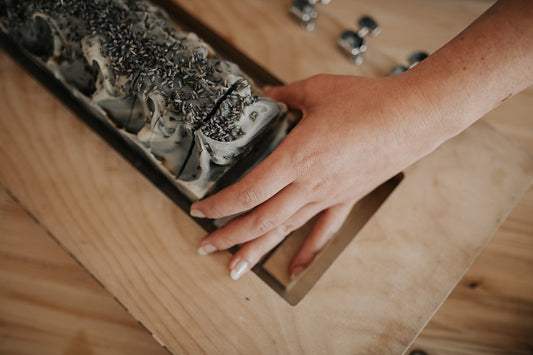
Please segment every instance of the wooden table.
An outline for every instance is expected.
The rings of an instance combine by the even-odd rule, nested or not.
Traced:
[[[62,275],[60,252],[42,241],[46,233],[61,243],[125,308],[171,351],[225,352],[238,350],[316,352],[398,353],[404,350],[441,304],[531,181],[531,157],[484,124],[478,124],[407,171],[404,181],[298,306],[293,308],[251,273],[237,283],[228,279],[224,266],[229,256],[225,253],[202,259],[193,253],[203,232],[183,213],[3,54],[0,61],[2,117],[0,139],[0,181],[2,185],[2,239],[2,298],[3,342],[5,348],[17,349],[28,339],[39,348],[52,348],[45,323],[28,328],[28,312],[56,310],[42,317],[62,315],[63,323],[54,334],[64,331],[63,349],[96,349],[100,352],[158,352],[121,309],[98,310],[98,300],[107,297],[93,285],[87,288],[93,305],[89,311],[79,312],[80,302],[66,308],[47,294],[59,288],[65,303],[75,299],[76,284]],[[490,2],[435,2],[430,5],[415,1],[400,5],[390,1],[353,3],[339,0],[324,8],[315,33],[306,33],[285,17],[287,2],[246,1],[179,1],[243,51],[286,82],[322,72],[380,76],[415,49],[434,50],[489,6]],[[334,49],[334,37],[362,13],[370,13],[382,22],[383,34],[373,40],[365,65],[356,69]],[[531,90],[517,96],[485,118],[532,153]],[[531,237],[532,205],[525,205],[512,217],[519,235]],[[76,321],[96,316],[95,333],[74,330],[91,328]],[[30,273],[28,265],[44,265],[50,273]],[[106,350],[106,340],[120,345]],[[498,185],[502,193],[494,193],[493,184]],[[438,194],[440,200],[421,197]],[[426,10],[435,16],[418,16]],[[458,179],[464,182],[463,187],[452,183]],[[136,341],[126,345],[122,339],[131,339]],[[20,100],[32,105],[16,105]]]

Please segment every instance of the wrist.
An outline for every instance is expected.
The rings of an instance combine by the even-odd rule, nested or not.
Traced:
[[[407,153],[416,160],[429,153],[445,141],[459,132],[461,125],[456,121],[452,122],[446,119],[442,104],[436,97],[426,90],[423,76],[414,75],[411,70],[402,74],[384,79],[389,82],[386,96],[392,101],[385,104],[394,108],[395,112],[387,114],[391,119],[390,127],[393,131],[399,145],[408,149]]]

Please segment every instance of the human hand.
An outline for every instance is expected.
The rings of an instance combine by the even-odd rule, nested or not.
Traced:
[[[321,75],[282,87],[264,91],[275,99],[302,110],[303,118],[272,154],[238,182],[214,195],[192,205],[191,214],[198,217],[217,218],[248,211],[203,239],[199,252],[205,254],[242,244],[242,248],[233,256],[228,265],[233,278],[238,278],[287,235],[317,213],[321,213],[310,235],[290,265],[291,274],[297,274],[327,242],[355,202],[376,186],[430,152],[448,138],[459,133],[484,114],[533,83],[533,56],[531,16],[533,9],[530,1],[500,1],[454,39],[421,63],[403,74],[380,79],[345,76]]]
[[[320,213],[310,234],[290,265],[290,275],[297,275],[308,265],[342,224],[355,202],[379,185],[433,149],[441,140],[430,123],[433,115],[431,105],[416,93],[402,76],[379,79],[346,76],[320,75],[282,87],[265,88],[265,94],[303,112],[303,118],[273,153],[238,182],[215,194],[192,205],[191,214],[197,217],[219,218],[239,213],[246,212],[201,240],[199,253],[203,255],[241,244],[239,251],[233,256],[228,265],[232,278],[236,279],[253,266],[288,234],[301,226],[315,215]]]

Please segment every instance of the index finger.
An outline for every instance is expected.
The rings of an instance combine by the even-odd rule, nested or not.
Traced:
[[[283,147],[285,142],[282,142],[274,152],[258,165],[254,168],[239,181],[215,194],[195,203],[191,207],[190,214],[195,217],[204,218],[220,218],[243,212],[253,208],[267,200],[276,194],[289,184],[294,181],[296,175],[291,163],[291,155]]]

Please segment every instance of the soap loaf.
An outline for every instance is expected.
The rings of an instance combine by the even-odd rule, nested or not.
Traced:
[[[223,176],[257,141],[257,137],[268,130],[270,139],[263,141],[261,149],[271,151],[286,133],[286,106],[262,95],[260,91],[238,66],[219,57],[211,47],[194,34],[181,31],[160,8],[142,0],[100,0],[86,1],[64,0],[35,0],[21,1],[7,0],[0,7],[0,28],[47,67],[59,79],[103,110],[110,121],[130,139],[157,160],[191,201],[205,197]]]

